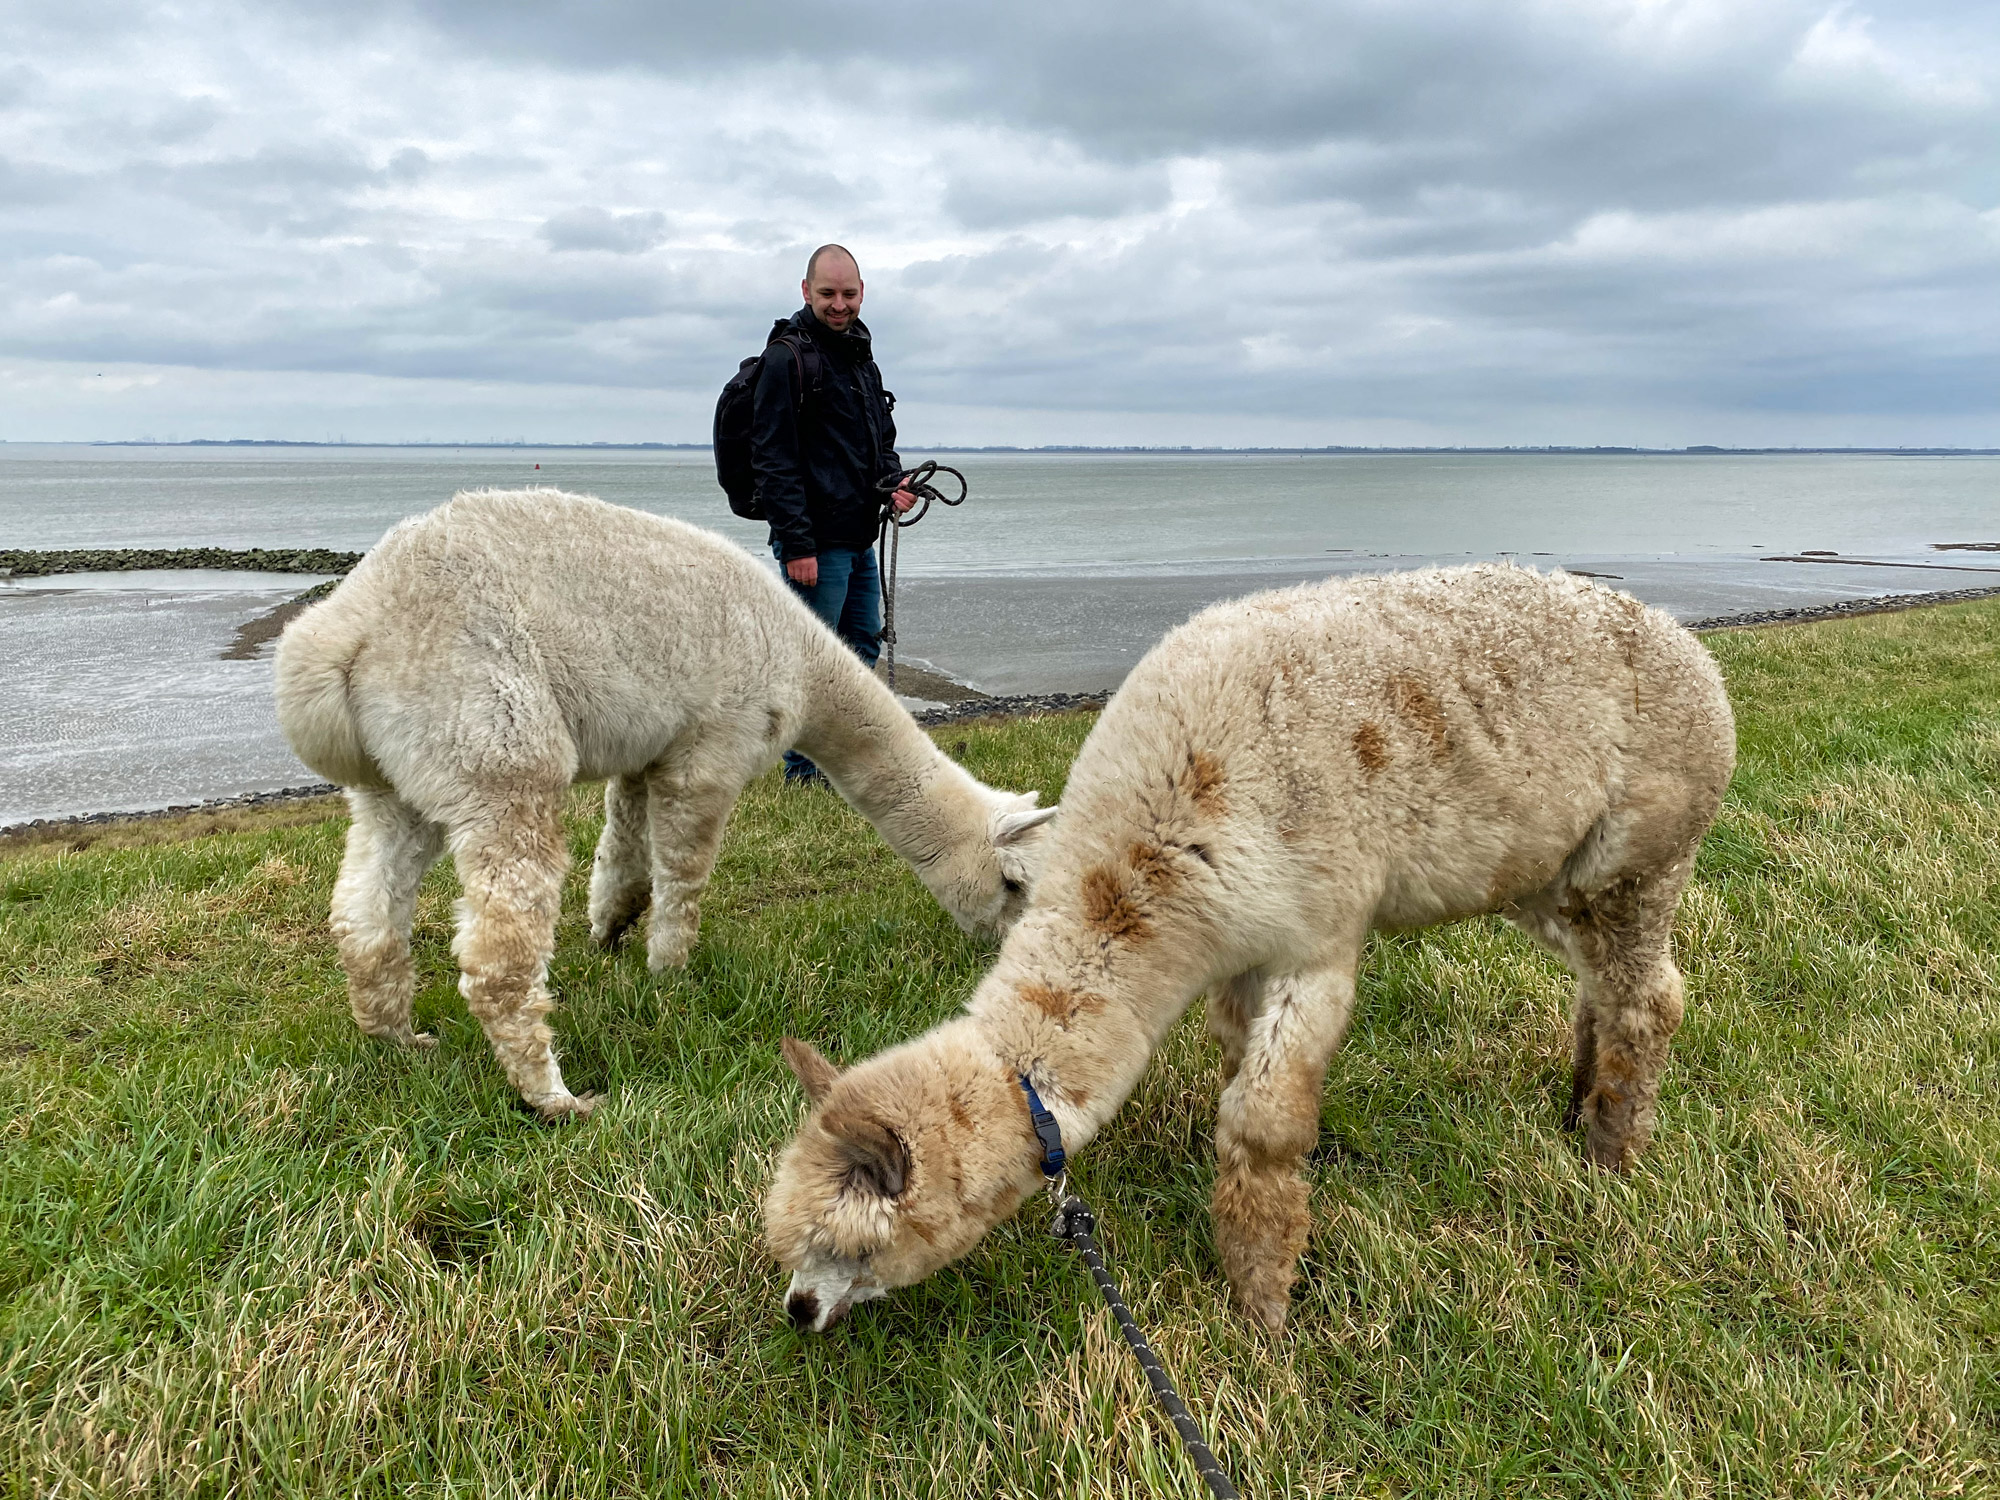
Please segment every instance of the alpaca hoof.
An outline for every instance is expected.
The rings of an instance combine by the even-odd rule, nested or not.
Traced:
[[[363,1027],[364,1033],[379,1040],[387,1041],[401,1047],[419,1050],[434,1050],[439,1045],[436,1036],[430,1033],[417,1033],[405,1024],[400,1026],[375,1028]]]
[[[1289,1312],[1288,1297],[1246,1297],[1241,1299],[1241,1304],[1248,1319],[1266,1334],[1275,1339],[1283,1337]]]
[[[560,1123],[573,1119],[580,1119],[589,1116],[606,1097],[602,1092],[582,1095],[563,1095],[534,1103],[534,1108],[543,1120],[550,1123]]]
[[[440,1044],[436,1034],[411,1032],[403,1041],[404,1045],[420,1051],[436,1050]]]
[[[692,934],[675,934],[663,941],[657,933],[648,944],[648,969],[656,974],[686,966],[693,944]]]
[[[1628,1142],[1603,1136],[1593,1131],[1586,1143],[1586,1158],[1596,1167],[1620,1173],[1625,1171],[1633,1152]]]

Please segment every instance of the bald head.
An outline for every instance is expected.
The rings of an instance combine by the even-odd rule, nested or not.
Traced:
[[[806,281],[811,283],[819,269],[823,257],[835,258],[845,261],[846,265],[859,279],[858,263],[852,253],[845,247],[836,243],[828,243],[817,248],[809,258],[805,276]]]
[[[820,322],[835,332],[843,332],[852,325],[860,309],[864,291],[857,264],[851,252],[837,244],[826,244],[813,251],[801,288],[808,305]]]

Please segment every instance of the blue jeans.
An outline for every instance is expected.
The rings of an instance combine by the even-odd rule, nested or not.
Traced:
[[[880,578],[876,555],[872,548],[855,549],[827,548],[818,553],[818,581],[810,588],[785,579],[790,590],[872,670],[880,654],[882,625]],[[798,780],[817,773],[809,758],[789,749],[784,756],[787,780]]]

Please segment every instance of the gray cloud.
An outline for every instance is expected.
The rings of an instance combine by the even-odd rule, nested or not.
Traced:
[[[1172,200],[1167,170],[1157,163],[1131,168],[1060,153],[1055,160],[1023,158],[1002,148],[989,159],[975,159],[954,170],[939,206],[963,227],[974,231],[1004,229],[1065,218],[1114,219],[1136,213],[1158,212]]]
[[[666,215],[657,211],[615,214],[598,207],[581,207],[566,211],[544,222],[539,232],[553,250],[598,250],[624,255],[638,254],[656,247],[666,241],[668,229]]]
[[[192,97],[171,102],[141,124],[138,133],[149,144],[162,147],[181,146],[201,139],[209,134],[223,117],[224,110],[215,99],[208,97]]]
[[[1081,7],[1066,0],[1029,0],[1005,8],[906,5],[896,0],[855,0],[834,28],[810,0],[769,0],[726,7],[664,6],[645,0],[606,0],[582,14],[561,7],[496,9],[466,0],[422,0],[397,12],[422,16],[467,48],[567,60],[585,68],[650,68],[673,77],[705,65],[753,66],[784,54],[904,96],[913,90],[941,116],[964,115],[1060,134],[1090,149],[1138,158],[1235,148],[1283,149],[1311,141],[1447,134],[1490,145],[1580,132],[1588,123],[1666,116],[1701,135],[1738,117],[1812,119],[1830,102],[1843,117],[1872,108],[1894,118],[1907,114],[1927,72],[1963,67],[1965,40],[1985,49],[1996,27],[1978,4],[1910,4],[1875,14],[1809,0],[1641,5],[1442,0],[1391,7],[1353,0],[1228,3],[1200,0]],[[1888,73],[1857,39],[1893,28],[1916,50]],[[1829,76],[1816,80],[1788,75],[1801,44],[1818,30]],[[1733,163],[1708,156],[1711,173]]]
[[[37,79],[36,73],[23,64],[13,63],[0,67],[0,108],[7,108],[27,99]]]
[[[0,93],[0,355],[361,380],[464,382],[659,392],[659,410],[695,412],[794,292],[806,250],[827,238],[853,244],[868,274],[870,319],[913,437],[937,409],[989,436],[1036,442],[1053,412],[1097,420],[1098,438],[1357,440],[1421,427],[1439,438],[1595,440],[1607,411],[1655,424],[1765,412],[1841,414],[1856,441],[1888,440],[1904,418],[1947,417],[1965,442],[1999,440],[2000,27],[1987,6],[1523,0],[1010,7],[1009,12],[857,2],[829,29],[823,8],[765,0],[734,6],[477,7],[454,0],[283,9],[208,0],[173,9],[28,2],[0,22]]]
[[[85,190],[88,180],[81,174],[65,171],[37,162],[10,161],[0,157],[0,205],[15,209],[61,202]]]

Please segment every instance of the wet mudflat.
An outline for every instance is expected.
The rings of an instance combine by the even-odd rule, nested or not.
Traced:
[[[298,593],[299,579],[205,579],[198,575],[143,580],[137,587],[102,587],[91,577],[67,588],[64,579],[0,587],[0,826],[81,812],[163,806],[245,791],[273,789],[315,779],[290,755],[272,709],[270,647],[228,659],[239,633]]]

